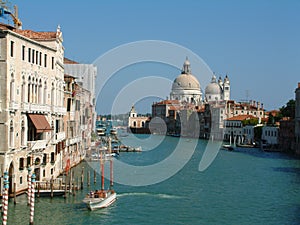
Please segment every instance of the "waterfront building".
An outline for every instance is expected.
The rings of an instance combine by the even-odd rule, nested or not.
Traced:
[[[278,138],[279,146],[282,151],[291,151],[294,149],[294,145],[295,133],[295,121],[292,119],[288,117],[284,117],[278,122],[280,123],[279,128],[279,133]]]
[[[299,81],[298,86],[295,91],[295,150],[296,154],[300,154],[300,83]]]
[[[275,126],[263,126],[262,129],[262,134],[261,138],[262,142],[268,145],[273,145],[273,146],[278,144],[278,138],[279,128]]]
[[[247,121],[252,119],[256,120],[254,119],[259,119],[251,115],[239,115],[237,116],[231,117],[225,120],[224,123],[224,140],[229,141],[235,143],[244,143],[245,139],[245,134],[244,136],[245,131],[244,126],[245,121]],[[247,127],[247,131],[249,128],[250,127]],[[252,133],[252,131],[248,132],[251,133]]]
[[[1,175],[5,171],[9,172],[10,193],[15,189],[17,193],[21,193],[27,189],[27,167],[31,166],[36,175],[37,181],[46,180],[59,175],[62,167],[62,157],[61,152],[57,151],[57,145],[62,145],[65,138],[65,133],[63,129],[63,116],[67,113],[63,103],[64,73],[63,60],[64,56],[63,37],[59,26],[56,31],[50,32],[38,32],[30,30],[19,30],[4,24],[0,24],[0,131],[2,135],[2,140],[0,144],[0,163]]]
[[[93,121],[92,130],[95,131],[96,117],[96,103],[95,88],[97,72],[97,68],[95,65],[91,64],[82,64],[64,57],[64,66],[65,74],[72,75],[75,79],[77,84],[83,88],[83,89],[88,91],[91,95],[90,101],[90,105],[94,107],[91,107],[94,109],[91,115]]]
[[[134,106],[132,106],[132,107],[129,114],[128,123],[128,129],[133,133],[149,133],[149,125],[150,117],[144,116],[139,116]]]
[[[92,96],[90,92],[86,90],[76,83],[75,77],[65,74],[64,78],[65,80],[65,96],[64,94],[65,104],[67,109],[67,113],[64,117],[64,127],[66,135],[65,149],[63,153],[64,164],[63,168],[66,168],[67,163],[71,167],[76,165],[83,160],[86,154],[91,148],[91,140],[93,124],[93,119],[92,114],[94,111],[94,107],[90,104]]]

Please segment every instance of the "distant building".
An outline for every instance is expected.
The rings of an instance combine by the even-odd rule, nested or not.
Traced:
[[[150,118],[145,116],[139,116],[136,111],[134,106],[132,106],[132,107],[129,114],[128,123],[128,129],[133,133],[149,133],[149,124]]]
[[[264,143],[268,145],[277,145],[278,143],[278,138],[279,128],[275,126],[263,126],[262,129],[262,136],[261,138]]]
[[[279,144],[279,148],[283,151],[290,152],[294,151],[295,130],[295,122],[293,119],[287,118],[282,118],[284,119],[280,120],[279,133],[278,140]]]
[[[224,123],[224,139],[233,143],[244,143],[245,136],[244,135],[245,130],[244,128],[243,121],[253,119],[255,119],[255,117],[251,115],[240,115],[232,117],[231,117],[225,120]]]
[[[85,90],[86,90],[91,93],[90,104],[93,108],[93,111],[91,115],[93,123],[92,128],[95,132],[96,116],[96,104],[95,87],[97,72],[97,67],[92,64],[82,64],[74,61],[67,58],[64,58],[64,69],[65,73],[74,77],[77,84]]]
[[[209,103],[209,102],[216,101],[230,100],[230,83],[229,79],[227,75],[226,76],[223,83],[221,76],[219,79],[217,83],[216,77],[214,74],[213,76],[210,84],[208,84],[205,90],[205,101]]]
[[[199,82],[195,76],[191,74],[191,70],[190,63],[188,59],[186,59],[183,65],[182,71],[180,75],[175,79],[173,83],[172,88],[170,95],[170,99],[173,100],[177,100],[183,103],[191,103],[197,105],[202,103],[202,94]]]
[[[300,83],[299,81],[298,86],[295,91],[295,124],[295,148],[296,154],[300,154]]]

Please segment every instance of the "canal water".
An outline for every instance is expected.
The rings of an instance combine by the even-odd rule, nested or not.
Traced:
[[[173,176],[159,183],[143,186],[134,186],[115,183],[114,187],[118,194],[117,201],[108,208],[91,212],[86,207],[82,200],[89,190],[100,188],[100,176],[97,177],[97,184],[93,184],[93,167],[98,164],[83,162],[75,168],[75,174],[79,176],[83,166],[86,174],[89,169],[91,173],[91,188],[87,187],[85,175],[84,190],[76,192],[76,196],[68,195],[67,199],[60,197],[52,198],[36,198],[34,224],[38,225],[63,224],[104,224],[140,224],[194,224],[216,225],[235,224],[251,225],[256,224],[276,224],[280,225],[295,224],[300,224],[300,160],[280,153],[269,153],[263,152],[258,149],[237,149],[232,152],[221,150],[211,165],[205,171],[199,172],[198,167],[207,142],[200,139],[191,158],[183,168]],[[122,138],[126,144],[141,145],[144,151],[140,153],[120,153],[119,158],[115,159],[135,166],[149,165],[159,162],[169,156],[178,144],[178,138],[170,137],[152,136],[150,141],[142,135],[137,136],[139,141],[131,135]],[[8,217],[8,224],[29,224],[29,211],[26,195],[18,196],[16,206],[10,199]],[[186,151],[190,146],[191,139],[183,139],[182,151]]]

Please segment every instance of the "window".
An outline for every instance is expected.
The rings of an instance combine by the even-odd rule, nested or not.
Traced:
[[[39,53],[40,52],[36,51],[36,64],[38,64],[39,60]]]
[[[22,121],[21,124],[21,146],[25,146],[25,128],[24,121]]]
[[[24,62],[25,58],[25,46],[23,44],[22,49],[22,59]]]
[[[47,54],[45,54],[44,57],[44,67],[47,67]]]
[[[44,154],[43,156],[43,160],[42,164],[45,165],[46,165],[47,161],[47,154]]]
[[[30,167],[31,165],[31,157],[29,155],[27,158],[27,167]]]
[[[45,177],[46,176],[45,171],[44,169],[43,171],[43,177]]]
[[[23,170],[24,168],[24,158],[20,158],[19,161],[19,170]]]
[[[31,48],[28,48],[28,62],[31,62]]]
[[[20,184],[24,183],[23,182],[22,175],[20,178]]]
[[[51,163],[54,163],[55,161],[55,153],[53,151],[51,154]]]
[[[11,41],[10,50],[10,54],[12,58],[14,55],[14,41]]]
[[[40,51],[39,56],[39,64],[41,67],[42,61],[42,53]]]
[[[52,57],[52,63],[51,61],[52,65],[52,69],[54,69],[54,57]]]
[[[13,121],[11,121],[10,124],[10,147],[13,147],[14,145],[14,132]]]
[[[32,49],[32,63],[35,63],[35,51],[36,50]]]
[[[71,98],[68,98],[67,101],[67,111],[70,112],[71,108]]]

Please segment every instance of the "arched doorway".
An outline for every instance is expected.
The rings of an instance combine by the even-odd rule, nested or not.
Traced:
[[[9,195],[10,197],[13,193],[13,189],[14,190],[13,188],[14,182],[14,167],[13,162],[11,162],[8,173],[9,175]]]

